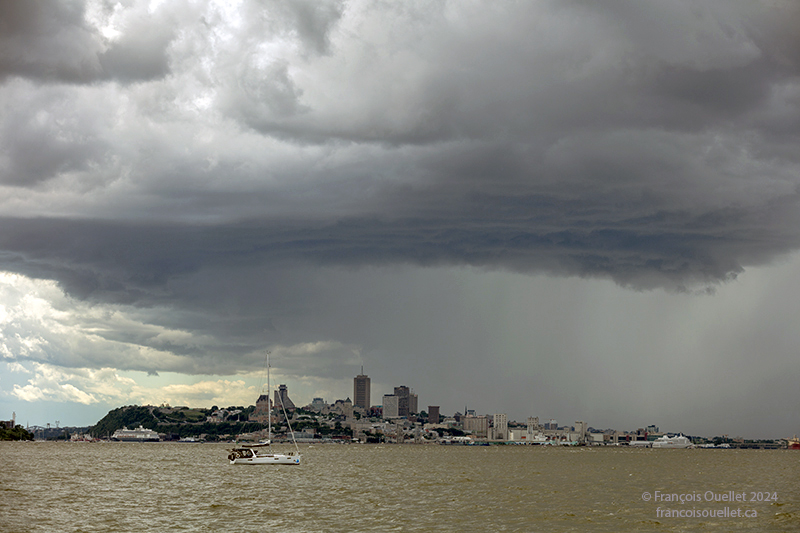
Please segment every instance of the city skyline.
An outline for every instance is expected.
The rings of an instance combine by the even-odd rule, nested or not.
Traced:
[[[539,416],[527,415],[524,421],[511,418],[505,413],[480,412],[465,405],[463,412],[455,410],[451,415],[441,414],[439,405],[427,407],[427,422],[439,424],[453,418],[459,422],[458,427],[479,438],[488,438],[495,441],[512,440],[520,440],[513,438],[506,438],[509,434],[509,424],[515,424],[517,428],[525,425],[529,434],[532,428],[547,431],[574,429],[579,434],[586,434],[588,429],[604,432],[612,431],[618,434],[635,434],[642,438],[650,434],[691,434],[679,428],[663,431],[655,424],[641,425],[635,428],[595,427],[577,419],[574,426],[570,423],[559,424],[556,419],[549,418],[547,422],[540,422]],[[403,385],[393,387],[393,393],[382,395],[383,403],[369,405],[363,408],[365,412],[375,408],[383,409],[380,418],[384,420],[409,418],[413,415],[420,415],[425,409],[418,408],[418,397],[410,387]],[[282,406],[291,411],[297,407],[289,396],[288,385],[282,384],[273,389],[275,398],[271,407],[267,393],[262,393],[252,405],[255,409],[248,420],[264,423],[271,408]],[[370,378],[365,374],[362,366],[360,373],[353,379],[354,397],[361,391],[363,396],[368,397]],[[349,401],[349,397],[332,399],[328,403],[324,398],[314,397],[312,401],[301,407],[305,409],[318,410],[324,406],[333,406],[342,402]],[[34,424],[28,427],[51,428],[60,426],[60,420],[54,423]],[[693,434],[693,436],[703,438],[712,438],[711,434]],[[728,433],[719,433],[712,437],[730,437]],[[171,408],[192,406],[166,406]],[[745,438],[738,435],[732,438],[740,439]],[[217,406],[221,409],[234,406]],[[357,407],[356,403],[351,401],[352,407]],[[16,413],[12,414],[12,420],[16,419]],[[413,402],[409,402],[409,395],[413,398]],[[776,437],[782,440],[789,437]],[[766,437],[752,437],[758,439]]]
[[[602,427],[634,427],[651,422],[692,432],[780,438],[800,432],[800,414],[789,398],[800,376],[800,283],[800,57],[797,53],[800,4],[793,0],[632,1],[426,2],[200,0],[189,2],[1,2],[0,56],[0,412],[30,421],[92,424],[112,407],[135,404],[249,405],[257,398],[265,351],[270,351],[274,382],[288,385],[296,402],[350,396],[360,367],[370,374],[373,397],[403,383],[444,412],[456,412],[466,403],[519,420],[534,412],[561,420],[582,419]]]

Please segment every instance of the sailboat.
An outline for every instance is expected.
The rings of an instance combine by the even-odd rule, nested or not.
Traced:
[[[267,400],[269,408],[268,411],[268,429],[267,440],[254,444],[243,444],[231,449],[228,458],[231,465],[238,464],[263,464],[286,465],[300,465],[301,457],[282,399],[279,397],[283,411],[295,448],[295,452],[283,453],[274,453],[270,451],[271,439],[271,406],[269,396],[272,392],[270,388],[270,369],[269,358],[270,352],[267,352]]]

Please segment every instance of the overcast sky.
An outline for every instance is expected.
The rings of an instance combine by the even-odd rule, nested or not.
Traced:
[[[265,350],[272,351],[273,381],[287,384],[294,403],[353,397],[352,378],[362,370],[372,378],[372,404],[401,384],[416,390],[421,408],[438,404],[446,415],[466,407],[523,421],[529,416],[627,431],[653,423],[668,431],[775,438],[799,433],[800,327],[800,4],[794,0],[570,0],[519,2],[128,1],[0,2],[0,418],[33,424],[92,425],[110,409],[128,404],[250,405],[257,397]]]

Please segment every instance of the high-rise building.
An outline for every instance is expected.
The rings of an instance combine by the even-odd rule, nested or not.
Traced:
[[[395,418],[399,417],[399,398],[395,395],[383,395],[383,418],[386,419],[391,418]]]
[[[410,389],[406,386],[400,386],[394,388],[394,396],[397,397],[398,409],[398,416],[403,417],[408,417],[409,413],[409,401]]]
[[[440,421],[440,406],[428,406],[428,422],[432,424],[438,424]]]
[[[394,396],[398,396],[398,409],[400,417],[407,417],[411,414],[418,413],[418,396],[407,386],[394,387]]]
[[[278,389],[274,394],[275,396],[274,403],[276,407],[282,406],[287,411],[291,411],[295,410],[295,404],[289,399],[288,394],[288,388],[286,384],[281,384]]]
[[[371,400],[370,397],[371,393],[370,388],[370,378],[366,375],[363,374],[363,366],[361,373],[354,378],[354,406],[369,409]]]
[[[508,435],[507,414],[494,414],[493,418],[494,440],[508,440]]]

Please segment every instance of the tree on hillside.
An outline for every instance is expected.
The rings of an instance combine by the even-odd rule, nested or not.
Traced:
[[[13,429],[4,428],[0,428],[0,440],[6,441],[33,440],[34,436],[24,428],[20,425],[16,425]]]
[[[111,435],[118,429],[125,427],[132,429],[140,425],[146,428],[155,430],[158,424],[158,420],[151,411],[151,408],[142,406],[125,406],[111,411],[92,428],[90,432],[94,437],[103,437]]]

